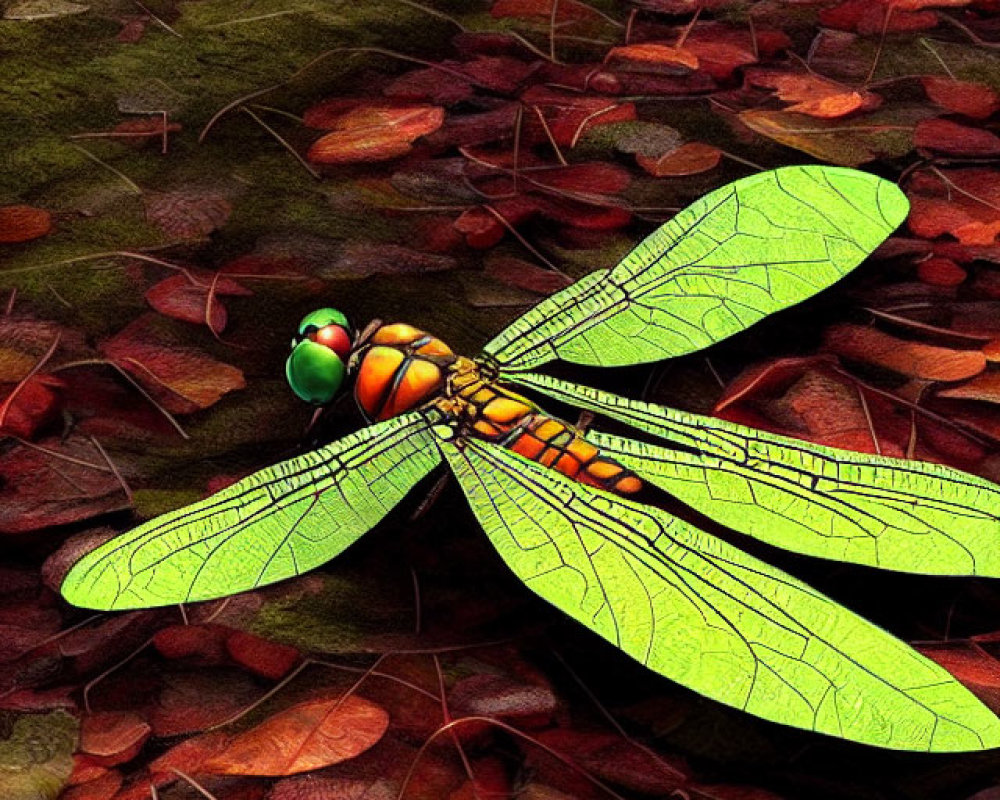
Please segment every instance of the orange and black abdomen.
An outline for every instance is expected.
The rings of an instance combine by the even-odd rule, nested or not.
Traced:
[[[527,399],[483,384],[475,393],[471,393],[468,399],[479,408],[479,415],[472,429],[481,437],[498,443],[531,460],[555,470],[582,483],[619,494],[633,494],[642,488],[642,481],[633,473],[611,459],[604,457],[596,447],[585,440],[577,429],[543,413]]]
[[[379,421],[391,418],[417,407],[442,392],[445,381],[445,368],[456,358],[449,347],[438,339],[407,324],[391,324],[380,327],[367,342],[361,353],[355,389],[355,397],[360,407],[370,420]]]

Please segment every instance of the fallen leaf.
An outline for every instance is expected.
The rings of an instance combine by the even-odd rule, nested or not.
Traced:
[[[696,142],[689,142],[657,158],[650,158],[637,153],[636,161],[644,170],[655,177],[678,177],[702,173],[715,168],[722,159],[722,151],[712,145]]]
[[[422,252],[396,244],[356,241],[346,243],[340,248],[335,258],[318,270],[317,274],[326,279],[357,279],[378,275],[397,275],[420,274],[452,270],[458,268],[458,262],[450,256]]]
[[[520,103],[504,101],[496,107],[483,112],[448,116],[438,130],[426,136],[425,142],[433,148],[448,148],[462,146],[471,146],[510,139],[514,137],[516,121],[521,107]]]
[[[218,297],[230,295],[246,296],[252,293],[232,280],[224,277],[214,281],[206,275],[196,282],[183,275],[173,275],[156,284],[146,292],[145,298],[154,309],[167,316],[187,322],[198,324],[205,324],[208,315],[208,325],[213,332],[220,333],[225,329],[228,318],[227,311]],[[206,315],[210,290],[212,297],[210,313]]]
[[[203,763],[200,769],[215,774],[240,775],[285,776],[321,768],[355,757],[371,747],[381,739],[388,725],[389,715],[380,707],[355,695],[330,699],[320,699],[300,703],[276,714],[254,728],[235,735],[230,743]]]
[[[10,448],[0,456],[0,533],[23,533],[51,526],[81,521],[97,515],[128,508],[130,504],[121,485],[91,441],[85,438],[72,435],[64,440],[57,437],[36,442],[41,449],[19,446]]]
[[[347,112],[332,122],[332,131],[314,142],[309,151],[308,158],[315,163],[336,164],[378,161],[394,158],[409,152],[415,139],[440,129],[445,117],[443,107],[431,105],[411,105],[400,107],[391,106],[363,105]]]
[[[751,84],[775,89],[779,98],[791,104],[786,110],[820,118],[838,118],[859,110],[870,110],[879,106],[882,101],[880,96],[866,91],[858,91],[835,81],[810,73],[789,73],[776,70],[761,70],[749,72],[747,78]]]
[[[487,261],[484,270],[488,276],[510,286],[528,290],[537,294],[549,295],[571,284],[573,280],[562,273],[547,269],[511,256],[498,256]]]
[[[697,56],[684,48],[651,42],[614,47],[609,50],[604,60],[605,64],[609,69],[671,75],[685,75],[698,69],[699,63]]]
[[[62,407],[61,391],[66,387],[65,382],[54,376],[38,372],[22,383],[11,386],[0,385],[0,434],[14,435],[26,439],[32,439],[41,428],[57,416]]]
[[[856,167],[881,157],[901,157],[912,149],[913,129],[918,122],[934,113],[931,109],[918,106],[887,106],[873,113],[854,119],[824,120],[788,111],[749,110],[739,113],[739,120],[756,132],[787,146],[800,150],[828,162],[843,166]]]
[[[301,654],[296,648],[266,639],[244,631],[235,631],[229,635],[225,642],[226,650],[233,661],[260,676],[273,680],[279,680],[291,671],[301,660]]]
[[[920,79],[929,99],[946,109],[976,119],[986,119],[1000,109],[1000,96],[987,84],[957,80],[949,77],[935,76],[925,76]]]
[[[824,349],[846,358],[881,367],[911,377],[940,381],[954,381],[968,379],[982,372],[985,368],[985,357],[980,350],[958,350],[901,339],[871,327],[849,324],[839,324],[828,328],[824,336]]]
[[[492,717],[531,727],[542,725],[550,721],[557,708],[557,700],[552,690],[547,687],[522,683],[502,675],[490,674],[478,674],[462,679],[454,685],[448,694],[449,707],[456,713]]]
[[[245,387],[243,373],[235,367],[219,362],[192,348],[172,345],[161,341],[155,341],[151,323],[145,316],[140,318],[103,343],[100,348],[104,355],[134,377],[169,411],[180,414],[189,413],[212,406],[226,393]]]
[[[1000,171],[972,168],[954,170],[944,173],[945,181],[938,174],[916,173],[906,188],[911,205],[907,225],[916,235],[930,239],[948,233],[966,245],[992,245],[1000,232]]]
[[[87,713],[82,718],[80,732],[79,751],[86,754],[98,765],[108,767],[129,761],[136,756],[151,733],[151,726],[136,713],[108,711]]]
[[[25,242],[44,236],[49,233],[52,227],[51,214],[45,210],[26,205],[8,205],[0,207],[0,244],[5,244]]]
[[[303,775],[278,781],[274,785],[268,800],[398,800],[398,790],[390,780],[378,779],[374,781],[343,777],[330,777],[319,775]]]
[[[955,399],[963,399],[1000,404],[1000,371],[990,371],[980,373],[961,385],[937,391],[937,396]]]
[[[59,800],[113,800],[123,782],[122,776],[118,771],[107,771],[91,780],[84,782],[79,782],[66,790],[59,796]]]
[[[180,624],[168,626],[157,631],[152,640],[153,646],[166,659],[189,659],[192,663],[202,666],[219,665],[227,660],[225,642],[231,631],[222,626],[209,624],[201,625],[189,625]]]
[[[143,711],[156,737],[170,737],[201,732],[235,717],[259,699],[261,694],[259,683],[242,672],[232,668],[210,669],[197,667],[192,669],[165,671],[161,688],[152,701]]]
[[[917,268],[918,278],[923,282],[931,285],[949,287],[957,286],[964,282],[967,277],[966,271],[951,259],[940,257],[931,257],[918,263]]]
[[[615,101],[608,98],[576,94],[535,85],[522,94],[521,99],[525,106],[525,135],[532,141],[541,143],[548,142],[549,133],[558,146],[573,146],[584,132],[591,127],[636,119],[637,113],[634,103]],[[547,134],[539,120],[539,115],[543,118],[548,129]]]
[[[919,122],[914,133],[914,146],[957,156],[981,157],[1000,155],[1000,137],[988,131],[967,126],[943,119],[930,119]]]
[[[921,653],[940,665],[953,675],[994,711],[1000,713],[1000,662],[973,643],[961,642],[957,643],[923,644],[915,646]]]
[[[231,205],[223,195],[217,192],[195,188],[186,188],[169,192],[151,192],[144,194],[144,200],[147,219],[162,229],[168,236],[182,240],[203,238],[224,225],[231,213]]]

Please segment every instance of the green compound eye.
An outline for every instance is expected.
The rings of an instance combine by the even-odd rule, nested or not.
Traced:
[[[321,329],[330,325],[337,325],[350,332],[350,325],[346,316],[339,310],[327,307],[316,310],[306,315],[301,321],[298,328],[298,337],[305,338],[311,330]]]
[[[328,404],[336,395],[344,381],[346,370],[343,360],[330,348],[307,339],[298,343],[286,361],[286,375],[289,385],[297,396],[307,402],[317,405]]]

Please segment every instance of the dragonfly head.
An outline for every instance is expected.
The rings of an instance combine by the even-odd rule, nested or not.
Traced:
[[[317,405],[325,405],[334,399],[343,385],[347,370],[346,365],[352,346],[352,332],[347,318],[341,311],[331,308],[323,308],[312,312],[303,318],[291,343],[291,352],[286,362],[286,375],[289,385],[298,397],[307,402]]]

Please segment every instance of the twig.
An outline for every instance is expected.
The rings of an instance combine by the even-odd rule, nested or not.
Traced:
[[[89,438],[102,457],[103,457],[109,468],[119,482],[127,499],[130,506],[133,505],[133,496],[130,488],[122,475],[99,442],[92,434]]]
[[[184,38],[180,34],[163,20],[155,14],[139,0],[133,0],[134,3],[146,14],[169,33],[178,38]]]
[[[16,385],[0,406],[0,428],[2,428],[6,422],[7,414],[15,398],[24,388],[29,380],[37,374],[52,356],[57,348],[61,337],[61,332],[57,332],[51,344],[45,353],[36,363],[26,375]]]
[[[109,171],[115,175],[127,185],[135,195],[143,195],[143,190],[123,173],[105,162],[86,149],[74,142],[69,142],[70,146],[78,150],[91,160]]]
[[[315,180],[322,180],[321,174],[315,169],[275,130],[265,122],[247,106],[243,105],[240,109],[247,114],[276,139],[309,173]]]

